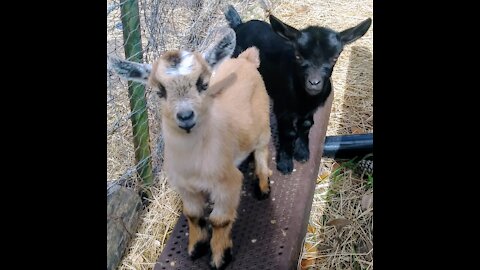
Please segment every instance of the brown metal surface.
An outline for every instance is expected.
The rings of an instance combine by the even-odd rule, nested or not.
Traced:
[[[233,226],[232,232],[233,244],[233,260],[226,270],[271,269],[279,270],[288,269],[296,269],[307,227],[312,203],[314,190],[322,154],[324,141],[333,98],[333,92],[324,106],[318,110],[314,117],[315,123],[310,132],[310,160],[303,164],[294,161],[295,171],[289,175],[283,175],[276,169],[274,144],[273,139],[270,145],[270,160],[269,165],[274,173],[270,178],[271,182],[271,193],[268,199],[260,201],[253,197],[253,178],[252,163],[244,173],[245,176],[241,200],[238,210],[238,217]],[[182,215],[174,228],[172,233],[153,270],[193,269],[192,270],[208,269],[208,255],[193,261],[189,259],[187,252],[188,236],[188,225],[186,218]],[[272,119],[272,133],[275,138],[276,124],[275,119]]]

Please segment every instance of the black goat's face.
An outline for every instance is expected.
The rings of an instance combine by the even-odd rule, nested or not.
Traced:
[[[305,84],[305,90],[311,95],[315,95],[321,92],[325,83],[330,77],[337,59],[343,49],[343,46],[337,33],[328,29],[315,27],[309,27],[301,32],[299,38],[295,40],[294,46],[295,50],[295,61],[300,72],[303,76]]]
[[[304,80],[304,87],[308,94],[313,95],[319,94],[324,87],[325,83],[331,76],[335,64],[345,45],[351,43],[364,35],[371,25],[371,18],[368,19],[356,26],[340,32],[335,31],[324,27],[310,26],[300,31],[282,22],[272,15],[270,15],[270,20],[273,30],[278,34],[293,44],[295,61],[297,69]]]

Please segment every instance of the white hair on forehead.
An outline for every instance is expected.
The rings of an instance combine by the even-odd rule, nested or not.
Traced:
[[[336,34],[334,33],[330,33],[328,36],[328,40],[331,46],[335,47],[337,48],[341,46],[341,45]]]
[[[170,67],[166,69],[165,74],[173,76],[186,75],[190,74],[193,70],[195,63],[194,59],[194,55],[192,53],[185,51],[181,51],[180,57],[181,59],[179,64],[174,67]]]
[[[308,36],[308,34],[301,32],[301,34],[299,38],[297,40],[298,43],[303,46],[307,46],[306,45],[309,39]]]

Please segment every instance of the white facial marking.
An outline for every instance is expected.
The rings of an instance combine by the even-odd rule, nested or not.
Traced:
[[[173,76],[186,75],[190,74],[193,70],[194,64],[194,56],[191,52],[182,51],[180,55],[181,59],[180,63],[176,66],[172,68],[172,67],[166,69],[165,74]]]
[[[334,35],[333,33],[328,36],[328,40],[331,46],[334,47],[338,48],[340,47],[340,43],[337,38],[335,34]]]
[[[300,37],[300,39],[299,37],[297,41],[300,45],[305,46],[306,46],[307,42],[308,42],[308,38],[307,34],[303,33],[302,33]]]

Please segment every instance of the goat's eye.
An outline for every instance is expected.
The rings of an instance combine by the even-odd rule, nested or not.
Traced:
[[[301,55],[297,53],[295,55],[296,60],[299,61],[303,59]]]
[[[196,83],[196,86],[199,92],[200,92],[204,91],[208,89],[208,83],[204,82],[202,78],[200,77],[199,77]]]
[[[159,91],[157,91],[158,96],[161,98],[166,98],[166,90],[162,84],[158,84],[158,87]]]

